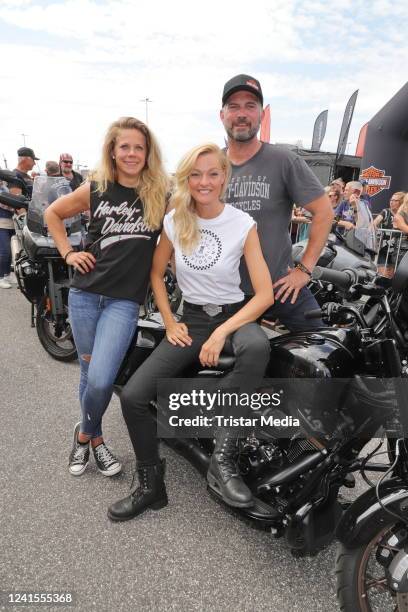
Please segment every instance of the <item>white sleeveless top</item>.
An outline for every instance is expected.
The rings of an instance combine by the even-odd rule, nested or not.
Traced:
[[[175,236],[175,230],[173,218],[175,210],[170,211],[164,218],[164,229],[174,248],[177,280],[185,300],[192,303],[201,305],[209,303],[219,305],[236,303],[243,300],[244,294],[240,288],[240,281],[239,266],[248,232],[256,224],[250,215],[230,205],[225,205],[224,210],[214,219],[203,219],[198,216],[198,224],[200,231],[200,242],[191,254],[187,255],[183,253]]]

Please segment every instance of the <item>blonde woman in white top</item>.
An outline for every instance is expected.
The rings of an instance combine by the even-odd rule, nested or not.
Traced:
[[[159,458],[155,423],[149,412],[149,403],[155,396],[158,379],[176,376],[197,359],[205,366],[216,366],[226,342],[231,343],[236,357],[234,368],[227,380],[230,387],[241,387],[244,382],[254,385],[261,382],[269,357],[269,343],[264,333],[255,321],[273,302],[272,280],[262,254],[255,223],[248,214],[223,203],[222,199],[229,179],[230,169],[226,154],[213,144],[207,144],[195,148],[186,155],[180,163],[176,173],[176,184],[171,203],[174,209],[166,215],[160,241],[154,256],[151,279],[154,294],[166,328],[166,337],[148,359],[129,380],[121,395],[122,409],[136,456],[140,484],[128,497],[113,504],[107,512],[111,520],[122,521],[135,517],[150,507],[156,509],[167,506],[167,496],[163,478],[163,467]],[[217,433],[215,450],[211,459],[208,475],[209,485],[229,504],[236,507],[247,507],[253,504],[252,495],[238,473],[235,462],[237,439],[232,431],[223,429]],[[181,322],[176,321],[171,311],[163,278],[169,260],[174,251],[177,279],[184,298],[184,308]],[[243,254],[254,290],[254,296],[246,302],[240,287],[239,265]]]

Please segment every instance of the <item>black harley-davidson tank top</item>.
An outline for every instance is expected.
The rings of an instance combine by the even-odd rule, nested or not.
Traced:
[[[148,285],[153,254],[160,231],[148,229],[143,219],[143,204],[135,189],[122,186],[118,183],[109,184],[107,190],[101,194],[96,191],[96,185],[91,182],[91,191],[90,204],[91,214],[86,247],[96,258],[96,264],[93,270],[85,274],[75,271],[72,287],[114,298],[125,299],[143,303]]]

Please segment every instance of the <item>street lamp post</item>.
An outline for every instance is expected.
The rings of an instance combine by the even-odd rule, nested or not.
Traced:
[[[23,136],[23,146],[26,146],[26,136],[28,136],[28,134],[22,133],[21,134],[22,138]]]
[[[153,101],[147,97],[144,98],[139,101],[145,102],[145,119],[146,125],[148,122],[148,104]]]

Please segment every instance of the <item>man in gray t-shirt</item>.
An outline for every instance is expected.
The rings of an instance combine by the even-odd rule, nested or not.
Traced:
[[[264,255],[274,282],[276,303],[266,314],[266,318],[278,318],[290,329],[294,331],[318,326],[320,322],[304,320],[304,312],[318,307],[317,303],[306,286],[310,279],[311,272],[317,261],[324,246],[332,224],[333,214],[329,200],[317,178],[302,159],[285,148],[260,142],[257,136],[263,115],[263,97],[260,82],[248,75],[237,75],[226,83],[223,90],[221,118],[228,136],[228,148],[227,153],[232,165],[232,177],[226,192],[226,202],[248,213],[255,219]],[[291,243],[288,230],[294,203],[310,211],[312,220],[308,244],[300,263],[293,268],[291,253]],[[242,268],[242,288],[246,294],[251,294],[252,290],[246,270]]]

